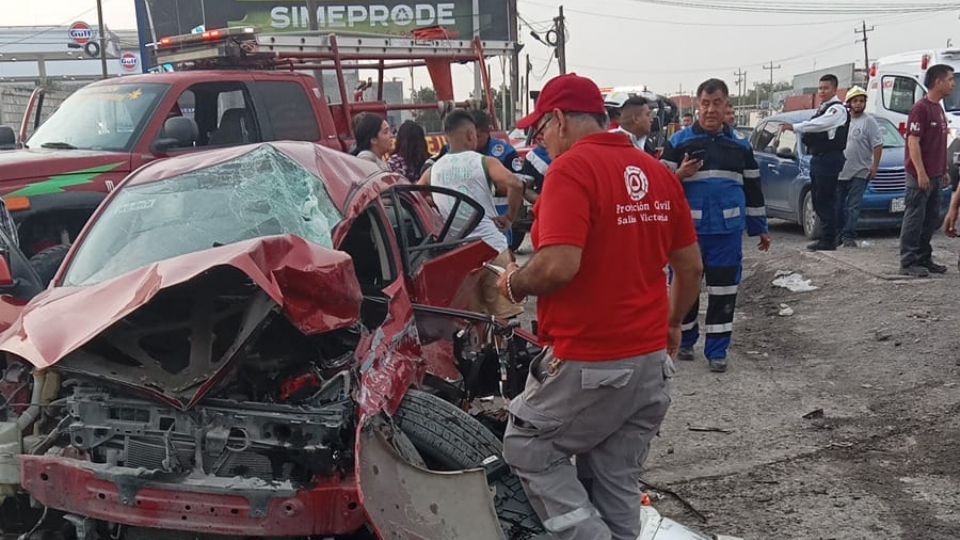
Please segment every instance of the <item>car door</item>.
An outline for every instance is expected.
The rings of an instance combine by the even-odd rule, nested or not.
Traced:
[[[435,186],[404,185],[395,185],[384,193],[382,200],[399,243],[404,270],[410,282],[414,302],[434,306],[468,308],[468,292],[476,287],[484,264],[496,256],[496,252],[482,241],[468,238],[484,216],[484,209],[468,196],[452,190]],[[429,201],[438,197],[452,197],[456,199],[449,217],[444,220]]]
[[[787,202],[780,167],[780,159],[776,155],[776,143],[782,123],[778,121],[769,120],[760,124],[756,129],[752,137],[751,142],[760,171],[761,181],[766,206],[770,210],[786,211]]]
[[[886,118],[895,124],[901,133],[906,133],[906,122],[914,104],[926,95],[926,91],[920,82],[914,77],[908,74],[900,73],[883,73],[880,78],[880,99],[878,115]]]

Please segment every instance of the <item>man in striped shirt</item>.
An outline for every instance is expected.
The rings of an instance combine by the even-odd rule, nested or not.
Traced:
[[[697,92],[699,120],[690,127],[674,135],[664,149],[662,162],[676,172],[683,184],[697,231],[704,264],[709,301],[705,324],[705,354],[712,372],[725,372],[727,367],[727,351],[731,341],[737,290],[741,278],[743,234],[745,228],[749,236],[760,236],[759,249],[766,252],[771,245],[758,166],[750,142],[737,137],[732,129],[724,123],[729,101],[728,87],[722,80],[710,79],[700,85]],[[700,332],[698,322],[699,305],[695,305],[684,320],[679,360],[694,360],[693,348],[699,339]]]

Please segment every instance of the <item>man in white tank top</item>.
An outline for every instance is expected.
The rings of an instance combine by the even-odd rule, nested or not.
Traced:
[[[522,201],[523,187],[519,180],[496,159],[476,152],[477,136],[476,126],[471,115],[464,110],[455,110],[445,117],[444,127],[449,146],[449,152],[424,174],[419,183],[452,189],[468,196],[479,204],[484,210],[484,216],[469,237],[482,240],[499,254],[492,263],[505,268],[512,260],[503,231],[510,229],[519,211]],[[485,271],[472,308],[502,318],[512,318],[523,312],[522,306],[512,304],[500,295],[496,285],[496,275]],[[498,216],[492,193],[500,187],[507,192],[509,207],[506,216]],[[444,218],[450,215],[454,201],[448,197],[435,197],[435,202]]]

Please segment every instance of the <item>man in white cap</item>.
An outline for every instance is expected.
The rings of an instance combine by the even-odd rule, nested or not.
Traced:
[[[845,164],[838,177],[837,212],[838,245],[849,248],[858,248],[856,230],[863,196],[867,185],[876,175],[881,159],[883,147],[883,136],[880,126],[870,114],[864,113],[868,94],[861,88],[855,85],[847,92],[846,99],[851,118],[846,146],[844,153]]]

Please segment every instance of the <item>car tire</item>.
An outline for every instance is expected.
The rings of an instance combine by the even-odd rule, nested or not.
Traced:
[[[526,233],[516,229],[511,230],[511,241],[509,247],[511,251],[516,252],[520,249],[524,241]]]
[[[801,203],[799,215],[799,223],[803,230],[804,235],[809,239],[816,240],[820,238],[822,229],[821,223],[814,210],[813,203],[812,190],[806,190],[801,199]]]
[[[398,426],[408,437],[429,467],[436,470],[457,470],[482,467],[484,461],[492,455],[502,459],[502,445],[500,440],[480,422],[456,406],[436,396],[422,391],[409,390],[394,417]],[[511,471],[504,471],[497,480],[492,482],[495,492],[495,506],[507,540],[524,540],[545,532],[518,479]]]
[[[53,279],[65,258],[70,246],[66,244],[62,244],[51,247],[39,252],[29,259],[30,264],[34,271],[40,279],[41,284],[45,289]]]

